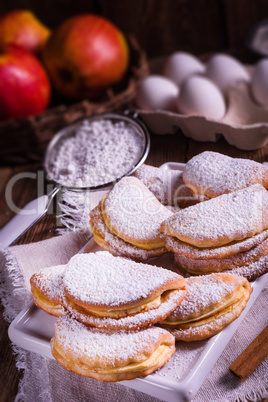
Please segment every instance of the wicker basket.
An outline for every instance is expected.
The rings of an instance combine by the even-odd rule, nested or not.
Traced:
[[[133,100],[137,86],[142,78],[148,75],[149,69],[146,54],[142,49],[134,37],[130,35],[129,39],[130,51],[130,66],[129,71],[124,81],[118,87],[108,88],[100,100],[93,102],[85,100],[69,105],[62,104],[51,108],[38,116],[21,119],[12,119],[0,123],[0,135],[1,139],[0,156],[0,166],[38,163],[42,161],[47,145],[57,131],[66,125],[82,117],[89,116],[93,114],[114,111],[121,111]]]

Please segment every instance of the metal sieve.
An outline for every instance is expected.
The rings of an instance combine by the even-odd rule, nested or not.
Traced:
[[[138,120],[136,116],[130,116],[111,113],[105,113],[86,118],[82,118],[60,130],[51,141],[47,149],[44,161],[44,168],[46,172],[48,180],[54,183],[57,187],[59,186],[74,191],[86,191],[84,190],[97,191],[106,188],[112,185],[123,177],[132,174],[145,160],[148,154],[150,146],[150,138],[147,129],[142,122]],[[91,123],[103,120],[109,120],[114,123],[121,122],[127,123],[135,132],[141,144],[140,155],[138,155],[132,167],[126,171],[122,171],[119,177],[115,177],[114,180],[92,186],[69,186],[59,182],[55,177],[52,168],[55,157],[57,154],[57,149],[59,149],[62,143],[76,134],[77,130],[86,122]],[[90,134],[89,139],[90,141]]]
[[[147,128],[138,118],[137,114],[131,114],[127,112],[124,114],[110,113],[106,113],[95,115],[85,118],[80,119],[68,125],[59,131],[52,139],[47,148],[44,160],[44,168],[47,180],[54,185],[53,190],[47,195],[37,198],[26,205],[5,227],[0,230],[0,243],[2,247],[6,247],[12,244],[46,213],[54,197],[61,189],[65,189],[77,192],[90,191],[94,192],[107,189],[113,185],[123,177],[132,174],[145,160],[148,154],[150,147],[150,137]],[[131,168],[126,171],[121,171],[120,176],[111,181],[93,186],[70,186],[58,181],[53,173],[52,166],[58,150],[61,145],[69,138],[75,135],[78,129],[86,122],[90,123],[102,120],[109,120],[114,123],[119,122],[124,122],[134,130],[141,144],[140,155],[138,155],[135,162]]]

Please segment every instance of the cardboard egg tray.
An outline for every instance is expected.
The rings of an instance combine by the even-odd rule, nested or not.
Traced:
[[[184,135],[197,141],[210,141],[215,142],[223,136],[228,143],[242,150],[254,150],[264,147],[268,142],[268,108],[264,108],[255,103],[250,93],[248,84],[243,82],[239,82],[230,87],[227,96],[227,109],[226,113],[222,119],[218,121],[199,116],[188,116],[177,113],[159,110],[155,111],[143,110],[138,109],[139,116],[153,133],[160,134],[168,134],[175,133],[180,129]],[[161,74],[165,59],[160,58],[153,61],[150,65],[150,72],[156,74]],[[251,75],[252,70],[252,66],[245,66]]]

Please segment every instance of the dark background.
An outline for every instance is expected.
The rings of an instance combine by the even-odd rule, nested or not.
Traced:
[[[126,34],[133,33],[142,45],[150,58],[161,55],[165,55],[176,50],[182,50],[189,51],[197,55],[222,50],[243,48],[245,36],[248,31],[254,24],[268,16],[268,0],[133,0],[45,0],[41,1],[31,0],[0,0],[0,13],[13,9],[31,9],[41,21],[53,29],[63,20],[73,15],[86,12],[100,14],[111,20]]]

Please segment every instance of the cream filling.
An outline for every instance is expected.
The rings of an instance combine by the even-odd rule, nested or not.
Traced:
[[[163,344],[159,345],[149,358],[141,362],[133,362],[121,367],[90,367],[87,363],[82,360],[74,361],[69,360],[63,352],[57,347],[57,343],[55,341],[54,346],[54,350],[66,361],[70,362],[72,365],[88,371],[103,374],[112,374],[134,372],[141,372],[149,369],[159,365],[162,361],[166,359],[166,356],[170,354],[171,350],[171,346],[167,344]]]
[[[42,307],[56,310],[63,307],[62,306],[60,303],[57,303],[51,301],[51,300],[47,298],[36,288],[34,288],[34,290],[32,292],[35,297],[35,299],[40,306],[41,309]]]
[[[105,240],[103,236],[97,231],[96,226],[95,228],[92,224],[92,231],[94,238],[94,239],[98,245],[99,244],[102,248],[105,248],[109,250],[109,245]],[[148,248],[146,249],[130,243],[120,238],[117,235],[113,234],[113,235],[118,237],[118,239],[119,239],[125,243],[126,243],[127,246],[132,247],[137,247],[141,249],[141,248],[145,250],[152,250]],[[111,245],[112,247],[112,244]]]
[[[158,308],[160,306],[161,302],[161,297],[159,296],[157,297],[151,301],[136,307],[131,308],[124,310],[117,310],[113,311],[107,310],[86,310],[90,313],[98,316],[105,317],[112,317],[110,318],[116,317],[114,318],[121,316],[137,314],[141,312],[144,312],[149,310]]]
[[[92,222],[91,224],[92,232],[95,240],[97,244],[104,248],[109,249],[109,245],[105,240],[96,227]],[[150,251],[151,250],[156,250],[159,248],[157,247],[150,248],[148,247],[141,247],[132,243],[126,241],[115,234],[112,235],[119,237],[117,238],[121,240],[127,245],[131,247],[135,247],[146,250]],[[163,244],[158,247],[162,248],[164,247]],[[112,247],[112,244],[111,245]]]
[[[148,311],[153,309],[157,309],[161,304],[161,294],[155,298],[143,304],[137,305],[133,307],[128,309],[118,310],[90,310],[72,302],[68,297],[66,297],[67,305],[69,305],[80,314],[84,314],[86,316],[93,316],[109,318],[120,318]]]
[[[213,318],[214,315],[226,309],[232,305],[236,303],[244,296],[245,292],[245,288],[242,286],[241,288],[232,295],[232,297],[222,305],[220,305],[217,307],[208,311],[208,312],[201,315],[196,318],[192,318],[183,320],[170,321],[167,319],[161,323],[168,323],[168,325],[181,325],[190,323],[192,327],[200,325],[200,321],[207,318],[211,316]]]
[[[242,243],[260,234],[259,232],[253,235],[251,236],[253,237],[246,237],[239,239],[237,239],[227,243],[222,242],[218,242],[217,245],[210,245],[212,246],[204,245],[197,245],[180,239],[175,235],[163,232],[173,238],[179,245],[186,246],[192,248],[196,250],[200,250],[201,251],[217,249],[217,248],[231,246],[241,243]]]

